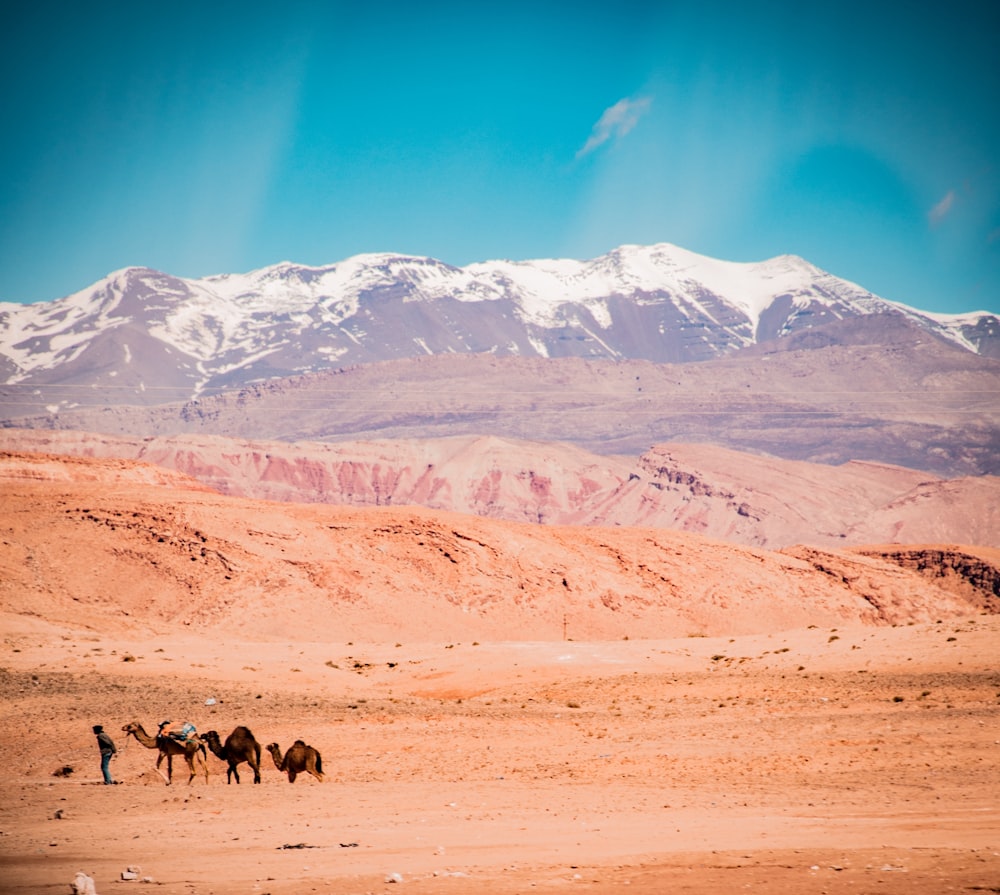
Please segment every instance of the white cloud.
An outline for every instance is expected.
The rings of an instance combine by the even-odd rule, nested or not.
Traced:
[[[931,224],[935,224],[939,223],[948,215],[954,204],[956,196],[954,190],[949,190],[939,202],[935,204],[928,214]]]
[[[588,139],[584,145],[577,153],[577,158],[585,156],[610,140],[621,138],[634,128],[641,116],[648,110],[651,103],[649,98],[640,97],[635,99],[623,98],[604,111],[600,118],[594,126]]]

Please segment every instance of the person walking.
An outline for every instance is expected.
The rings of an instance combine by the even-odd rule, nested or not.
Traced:
[[[109,767],[111,759],[117,754],[117,749],[112,739],[104,730],[102,725],[94,725],[92,729],[97,738],[97,742],[100,750],[101,758],[101,768],[103,776],[103,781],[105,785],[111,785],[115,783],[111,776]]]

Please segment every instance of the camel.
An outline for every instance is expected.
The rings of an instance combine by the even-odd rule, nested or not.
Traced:
[[[260,767],[261,747],[250,730],[244,726],[237,726],[227,738],[224,745],[221,742],[218,733],[212,730],[198,736],[217,757],[228,763],[227,783],[231,783],[234,777],[238,785],[240,781],[237,765],[246,761],[254,773],[254,784],[261,783]]]
[[[163,735],[150,736],[138,721],[134,721],[123,726],[122,730],[128,735],[132,735],[142,745],[151,749],[158,749],[159,753],[155,768],[169,786],[172,780],[172,762],[175,755],[183,756],[190,770],[189,785],[196,775],[195,758],[203,770],[208,784],[208,773],[207,754],[204,744],[196,741],[181,742]],[[163,775],[160,766],[165,756],[167,760],[167,774]]]
[[[297,775],[302,772],[307,772],[312,775],[320,782],[324,782],[321,757],[318,751],[301,740],[297,740],[283,757],[277,743],[271,743],[266,748],[270,753],[277,769],[282,772],[287,772],[290,783],[294,783]]]

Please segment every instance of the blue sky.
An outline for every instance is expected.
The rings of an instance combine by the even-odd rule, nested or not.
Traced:
[[[245,271],[285,260],[320,266],[365,251],[429,255],[455,265],[498,258],[593,257],[626,243],[670,242],[720,259],[751,261],[791,252],[887,298],[932,311],[1000,310],[1000,5],[992,2],[806,4],[785,2],[433,3],[247,3],[22,5],[5,19],[1,42],[0,301],[47,301],[83,288],[116,268],[141,264],[186,277]]]

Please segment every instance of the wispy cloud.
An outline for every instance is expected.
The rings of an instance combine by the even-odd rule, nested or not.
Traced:
[[[928,213],[928,218],[931,224],[935,225],[941,222],[950,212],[954,204],[956,197],[955,191],[952,189],[947,192],[931,209]]]
[[[600,118],[594,126],[588,140],[577,153],[577,159],[592,152],[610,140],[619,139],[631,131],[651,105],[651,99],[644,97],[623,98],[604,111]]]

